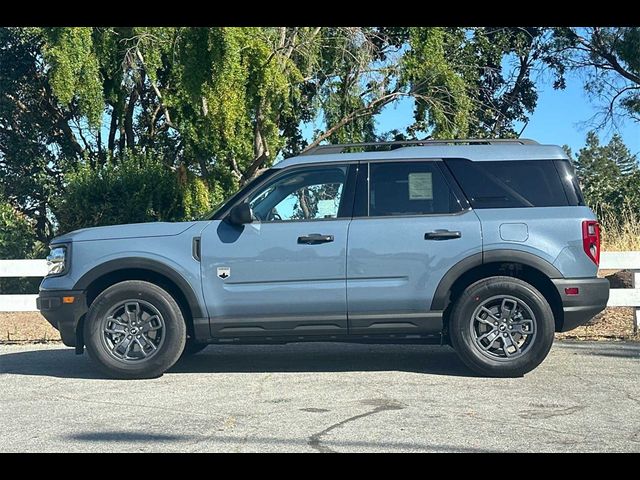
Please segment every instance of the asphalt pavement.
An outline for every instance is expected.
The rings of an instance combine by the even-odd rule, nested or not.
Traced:
[[[217,452],[272,451],[321,452],[451,452],[572,452],[595,451],[640,452],[640,344],[619,342],[556,342],[548,358],[539,368],[519,379],[494,379],[478,377],[468,370],[449,347],[425,346],[334,344],[296,344],[280,346],[211,346],[198,355],[180,362],[159,379],[130,381],[105,379],[93,368],[90,359],[58,344],[38,345],[0,345],[0,452],[156,451]]]

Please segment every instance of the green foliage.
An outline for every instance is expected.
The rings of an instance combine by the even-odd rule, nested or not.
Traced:
[[[631,154],[618,135],[614,135],[608,145],[601,145],[596,132],[590,131],[587,136],[586,146],[580,149],[575,160],[576,171],[580,179],[582,190],[588,205],[597,212],[621,212],[625,209],[629,209],[637,215],[640,215],[640,169],[638,165],[636,156]]]
[[[96,170],[85,165],[69,175],[65,195],[55,207],[54,211],[59,222],[59,232],[66,232],[83,227],[154,221],[174,221],[196,216],[210,208],[210,196],[199,180],[184,183],[180,182],[177,174],[151,155],[139,155],[128,154],[119,162],[109,161]]]
[[[36,242],[36,238],[32,224],[26,216],[18,211],[5,200],[0,199],[0,259],[16,259],[31,258],[35,252]]]
[[[429,28],[383,27],[57,27],[0,28],[0,186],[7,200],[29,219],[39,241],[48,242],[56,233],[78,227],[125,222],[195,218],[276,161],[322,142],[359,142],[384,138],[477,136],[482,137],[517,137],[516,122],[526,123],[537,103],[537,93],[531,74],[550,68],[557,75],[555,87],[562,87],[565,69],[605,62],[601,83],[595,75],[587,86],[592,94],[619,92],[608,87],[624,88],[619,98],[627,112],[637,112],[638,28],[594,28],[582,39],[583,29],[553,29],[529,27]],[[405,131],[379,132],[375,120],[383,108],[403,98],[413,98],[415,107],[411,126]],[[595,188],[598,201],[617,202],[614,188],[605,183]],[[618,161],[621,178],[630,182],[637,174]],[[610,157],[624,158],[623,148],[612,143]],[[301,133],[311,124],[317,127],[310,140]],[[593,161],[595,170],[609,168]]]
[[[200,219],[211,210],[213,206],[223,201],[223,190],[219,185],[215,185],[210,189],[203,180],[187,171],[186,176],[183,175],[180,181],[181,191],[181,218],[188,220]]]
[[[46,39],[43,51],[46,59],[51,65],[51,73],[50,84],[54,93],[63,104],[70,105],[77,100],[80,112],[86,116],[90,124],[94,126],[99,125],[103,108],[102,87],[98,67],[98,61],[94,51],[92,37],[92,29],[87,27],[55,27],[42,30]]]
[[[416,27],[411,29],[409,37],[410,49],[404,59],[404,80],[410,84],[411,91],[416,98],[415,123],[411,129],[415,130],[428,131],[433,130],[432,136],[436,138],[466,137],[469,129],[469,116],[471,105],[465,80],[455,69],[447,54],[451,47],[448,43],[455,42],[455,37],[441,28],[420,28]]]

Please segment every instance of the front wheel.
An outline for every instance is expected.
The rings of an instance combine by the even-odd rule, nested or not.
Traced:
[[[451,312],[449,329],[452,345],[466,365],[482,375],[497,377],[514,377],[521,376],[537,367],[546,357],[553,343],[555,325],[553,313],[547,301],[539,291],[525,281],[512,277],[498,276],[481,280],[468,287],[456,301]]]
[[[186,338],[186,325],[180,308],[171,295],[157,285],[145,281],[132,280],[116,284],[103,291],[93,302],[85,320],[84,339],[89,355],[103,372],[109,376],[122,379],[151,378],[160,376],[177,361],[184,349]]]

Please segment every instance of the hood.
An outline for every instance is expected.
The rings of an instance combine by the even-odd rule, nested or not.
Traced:
[[[198,222],[152,222],[148,223],[144,223],[117,225],[81,229],[56,237],[50,242],[51,244],[67,242],[73,242],[135,238],[171,236],[179,235],[194,225]]]

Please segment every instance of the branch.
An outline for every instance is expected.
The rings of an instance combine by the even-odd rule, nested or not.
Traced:
[[[608,61],[611,66],[611,68],[625,78],[635,83],[640,85],[640,76],[632,73],[624,68],[619,62],[615,55],[605,49],[605,47],[602,43],[598,28],[595,26],[593,36],[593,43],[578,35],[576,35],[576,40],[586,48],[590,52],[598,55]]]
[[[141,64],[143,69],[147,75],[151,86],[158,99],[162,109],[165,117],[165,121],[168,126],[176,130],[177,129],[172,122],[168,109],[164,103],[162,95],[156,83],[149,74],[146,65],[144,58],[138,47],[136,49],[136,55]]]
[[[356,120],[356,119],[371,113],[376,109],[381,107],[401,96],[410,94],[398,91],[394,91],[374,100],[367,105],[353,111],[349,114],[345,116],[331,127],[324,132],[304,149],[302,153],[314,148],[341,128]]]

